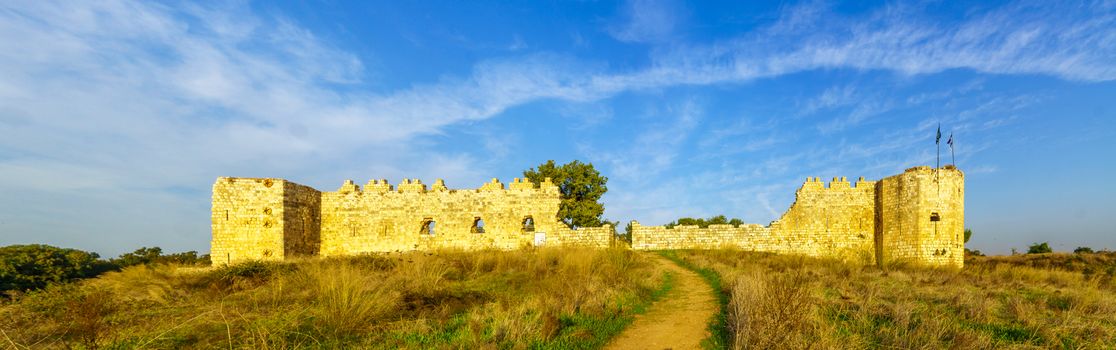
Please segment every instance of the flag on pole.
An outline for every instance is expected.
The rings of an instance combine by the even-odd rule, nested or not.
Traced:
[[[935,143],[938,144],[940,144],[941,135],[940,124],[938,126]]]
[[[956,161],[954,151],[954,145],[953,136],[952,132],[951,132],[947,141],[948,146],[949,145],[951,157],[951,162],[956,168]]]

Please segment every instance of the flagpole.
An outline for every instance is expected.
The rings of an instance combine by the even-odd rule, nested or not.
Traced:
[[[937,151],[936,165],[935,169],[940,167],[940,140],[941,134],[940,127],[940,123],[939,123],[936,136],[936,142],[935,140]]]
[[[954,148],[954,146],[952,140],[952,135],[951,133],[950,142],[951,140],[949,147],[950,145],[951,157],[951,161],[953,165],[955,168],[957,167],[955,159]]]

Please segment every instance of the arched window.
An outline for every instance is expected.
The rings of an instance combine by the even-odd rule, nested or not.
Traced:
[[[940,221],[940,217],[938,213],[936,212],[932,212],[930,217],[930,221],[933,222],[935,222]]]
[[[431,218],[424,218],[420,230],[420,234],[427,235],[431,235],[431,236],[435,235],[435,221]]]
[[[484,221],[479,217],[475,217],[474,220],[471,230],[472,233],[483,233],[485,232],[484,227]]]
[[[523,221],[522,224],[522,228],[523,232],[531,232],[535,231],[535,227],[533,217],[529,216],[526,216]]]

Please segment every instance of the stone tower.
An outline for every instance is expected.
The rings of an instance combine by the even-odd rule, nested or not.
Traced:
[[[291,257],[317,255],[320,244],[320,192],[312,188],[281,179],[265,178],[243,178],[221,177],[213,184],[211,260],[215,263],[227,264],[232,262],[248,260],[280,260]]]
[[[907,169],[904,173],[877,181],[876,210],[877,225],[875,236],[876,260],[883,263],[908,261],[929,265],[962,267],[964,262],[964,174],[951,165],[936,169],[924,166]]]

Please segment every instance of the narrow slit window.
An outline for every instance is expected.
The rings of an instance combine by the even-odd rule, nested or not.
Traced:
[[[471,230],[472,233],[483,233],[485,232],[484,225],[484,221],[479,217],[475,217],[473,223]]]
[[[428,235],[432,236],[435,235],[435,221],[431,218],[424,218],[420,230],[420,234],[424,235]]]
[[[940,215],[936,212],[932,212],[930,216],[930,221],[933,222],[937,222],[941,220],[940,217]]]

